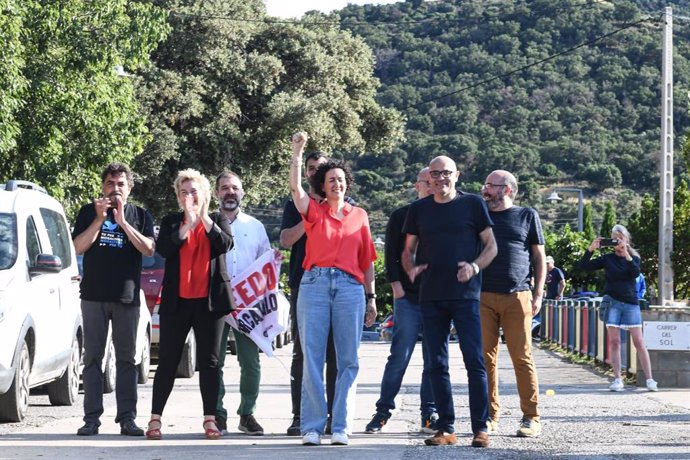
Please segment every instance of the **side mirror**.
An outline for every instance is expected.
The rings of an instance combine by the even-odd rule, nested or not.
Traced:
[[[62,269],[62,263],[60,257],[55,255],[47,254],[39,254],[36,258],[36,262],[34,266],[30,267],[29,270],[31,274],[50,273],[59,273]]]

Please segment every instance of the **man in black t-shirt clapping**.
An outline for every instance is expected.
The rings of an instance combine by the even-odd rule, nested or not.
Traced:
[[[84,367],[82,376],[84,392],[84,425],[77,430],[77,435],[90,436],[98,434],[103,407],[103,385],[102,362],[104,356],[109,325],[112,321],[112,337],[116,358],[116,389],[117,411],[115,422],[120,424],[122,436],[144,436],[143,430],[136,425],[137,382],[138,378],[135,362],[136,339],[140,302],[140,277],[142,265],[142,254],[152,256],[155,250],[153,222],[148,211],[126,202],[134,183],[132,173],[125,164],[113,163],[105,168],[101,175],[103,196],[82,207],[78,213],[72,236],[77,254],[83,254],[83,276],[80,286],[81,307],[84,327]]]
[[[456,191],[455,186],[459,176],[455,162],[447,156],[441,156],[432,160],[428,167],[433,195],[413,202],[410,206],[403,230],[407,235],[402,261],[410,280],[420,277],[420,297],[424,334],[423,338],[429,360],[428,366],[438,415],[436,435],[424,441],[428,445],[454,445],[457,441],[454,426],[455,414],[448,368],[448,337],[452,320],[456,328],[468,379],[471,424],[473,435],[472,447],[486,447],[490,444],[487,432],[488,407],[487,380],[483,357],[479,305],[481,278],[480,271],[489,264],[496,254],[496,244],[491,227],[492,223],[485,203],[480,196]]]
[[[546,269],[543,233],[539,217],[535,209],[516,206],[512,203],[518,191],[517,179],[509,171],[497,170],[489,174],[482,188],[482,194],[488,206],[499,253],[483,272],[480,305],[484,357],[489,382],[489,433],[497,431],[500,412],[497,365],[499,350],[499,331],[502,326],[507,347],[513,363],[522,414],[522,418],[517,433],[517,437],[532,437],[541,434],[541,426],[538,405],[539,390],[537,373],[531,350],[531,325],[533,316],[537,315],[541,307]],[[530,286],[532,272],[534,276],[534,294]]]

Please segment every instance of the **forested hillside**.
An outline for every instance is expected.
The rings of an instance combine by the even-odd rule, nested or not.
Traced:
[[[583,188],[588,200],[592,200],[596,219],[603,211],[606,200],[617,200],[619,216],[626,217],[635,209],[641,192],[655,192],[658,185],[657,158],[660,140],[660,86],[663,7],[668,2],[648,1],[624,1],[544,0],[522,1],[410,0],[390,5],[349,6],[334,15],[344,27],[365,39],[376,55],[375,73],[382,83],[378,97],[382,105],[398,108],[407,118],[406,141],[396,148],[393,156],[371,153],[355,159],[360,201],[374,211],[374,221],[380,224],[391,210],[412,196],[400,192],[409,187],[419,167],[437,154],[448,153],[462,165],[462,188],[476,191],[490,170],[501,168],[515,172],[520,178],[523,204],[547,207],[540,202],[550,187],[568,185]],[[686,102],[689,87],[690,23],[678,18],[674,25],[675,116],[676,146],[680,146],[689,121]],[[688,12],[690,1],[673,2],[677,13]],[[686,168],[677,154],[678,173]]]

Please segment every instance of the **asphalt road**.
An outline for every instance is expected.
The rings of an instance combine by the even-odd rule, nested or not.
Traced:
[[[250,437],[236,431],[237,417],[231,417],[228,422],[230,434],[215,442],[203,439],[201,404],[197,378],[178,379],[163,417],[163,440],[155,441],[119,436],[119,426],[114,423],[114,395],[106,395],[106,411],[102,419],[101,435],[90,438],[77,437],[74,433],[81,424],[81,398],[74,407],[50,408],[46,395],[32,394],[29,417],[21,424],[0,424],[0,459],[50,458],[89,459],[247,458],[292,459],[334,458],[343,459],[443,459],[447,458],[510,459],[690,459],[690,390],[665,390],[652,394],[641,388],[628,387],[622,393],[610,393],[607,388],[609,380],[585,367],[566,362],[558,356],[543,350],[535,351],[541,386],[540,404],[544,431],[538,439],[515,438],[521,414],[510,360],[504,347],[499,362],[503,411],[498,434],[491,437],[491,446],[487,449],[470,448],[466,379],[458,344],[451,344],[451,376],[454,386],[459,445],[451,447],[428,447],[422,443],[426,436],[419,433],[419,381],[422,366],[420,344],[413,357],[397,401],[398,409],[381,435],[367,435],[362,432],[374,412],[389,344],[380,342],[362,342],[361,353],[355,430],[349,447],[329,446],[327,437],[320,447],[301,447],[300,438],[285,436],[285,430],[291,421],[288,372],[291,344],[277,351],[274,359],[262,355],[262,383],[256,415],[267,434],[261,437]],[[226,363],[226,406],[231,414],[239,403],[238,385],[239,369],[236,360],[229,356]],[[152,380],[139,387],[138,424],[145,426],[150,409]],[[549,388],[556,393],[551,396],[544,395]]]

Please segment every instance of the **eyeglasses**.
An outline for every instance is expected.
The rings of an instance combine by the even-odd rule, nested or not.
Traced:
[[[505,187],[506,187],[507,184],[500,184],[486,183],[482,185],[482,189]]]
[[[445,170],[440,170],[442,171],[436,170],[432,170],[428,172],[430,176],[435,179],[439,178],[442,176],[445,178],[451,177],[450,176],[455,173],[455,171]]]

